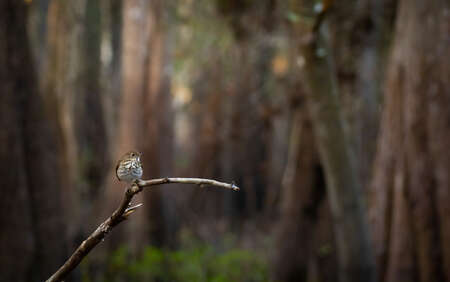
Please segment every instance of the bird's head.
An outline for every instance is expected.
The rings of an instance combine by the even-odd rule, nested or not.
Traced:
[[[120,159],[125,160],[131,160],[140,161],[141,153],[140,153],[136,151],[130,151],[128,152]]]

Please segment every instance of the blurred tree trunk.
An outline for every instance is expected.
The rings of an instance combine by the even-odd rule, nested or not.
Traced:
[[[346,127],[339,98],[336,72],[334,66],[332,54],[324,35],[324,27],[314,32],[311,26],[297,24],[296,29],[296,34],[301,37],[300,48],[304,63],[303,69],[305,77],[304,81],[307,92],[307,103],[313,126],[321,162],[324,168],[325,177],[335,232],[339,267],[339,281],[376,281],[375,265],[370,244],[368,224],[362,197],[362,193],[355,156],[351,149],[351,138],[344,129]],[[302,1],[303,9],[311,11],[313,3],[309,1]]]
[[[99,0],[86,0],[73,2],[55,1],[50,2],[48,21],[48,58],[45,81],[45,87],[47,103],[58,121],[64,150],[61,156],[67,182],[67,194],[65,198],[68,205],[68,216],[72,222],[69,232],[71,242],[76,236],[81,239],[90,227],[83,218],[91,218],[93,204],[106,174],[108,159],[108,145],[101,97],[100,76],[100,11]]]
[[[52,118],[58,127],[58,137],[62,145],[62,152],[60,156],[60,162],[65,183],[65,192],[63,196],[63,200],[66,204],[64,210],[66,218],[70,219],[71,223],[68,227],[68,236],[69,242],[73,242],[75,237],[79,233],[80,223],[80,218],[77,194],[75,188],[75,182],[76,176],[75,167],[76,153],[75,148],[72,124],[72,111],[70,107],[71,101],[73,94],[71,89],[77,68],[76,67],[79,57],[74,49],[78,41],[78,33],[79,28],[75,29],[70,22],[74,21],[72,12],[71,17],[63,17],[68,14],[64,9],[65,5],[62,1],[51,1],[48,8],[47,31],[47,51],[46,56],[48,60],[43,68],[45,73],[42,77],[42,88],[46,104],[50,110]]]
[[[227,91],[227,97],[222,104],[221,110],[222,120],[221,134],[220,167],[220,176],[225,181],[235,181],[246,187],[251,183],[244,183],[243,175],[243,171],[239,169],[239,165],[245,157],[246,147],[242,144],[244,129],[242,124],[244,121],[242,116],[243,112],[243,106],[248,100],[248,93],[247,89],[249,80],[248,74],[249,64],[249,58],[243,55],[244,50],[238,46],[232,49],[231,53],[240,63],[238,69],[234,71],[235,77],[235,82]],[[245,203],[248,192],[244,193],[225,193],[223,200],[223,215],[228,218],[235,217],[237,213],[242,213],[245,208]],[[254,193],[254,187],[249,186],[249,193]],[[245,108],[249,115],[253,109]]]
[[[326,54],[323,58],[317,55],[319,48],[326,48],[320,40],[317,47],[312,44],[305,45],[302,52],[305,59],[305,74],[307,78],[305,82],[308,87],[308,102],[319,149],[321,161],[324,166],[328,192],[335,229],[340,270],[339,281],[375,281],[375,265],[372,259],[371,247],[369,241],[369,232],[363,205],[361,186],[358,182],[358,178],[355,160],[350,147],[349,138],[344,131],[344,125],[337,95],[337,87],[335,83],[334,71],[331,67],[330,55]]]
[[[49,277],[66,257],[66,239],[60,192],[61,186],[58,162],[58,146],[53,125],[46,114],[44,104],[39,93],[38,86],[26,29],[26,8],[24,2],[10,1],[2,1],[0,5],[0,95],[0,121],[2,129],[0,137],[2,145],[0,151],[2,185],[7,190],[2,197],[0,222],[3,229],[1,233],[0,264],[0,281],[42,281]]]
[[[170,86],[170,74],[168,65],[169,61],[169,53],[171,41],[169,35],[169,15],[167,11],[167,1],[161,0],[151,2],[149,14],[150,26],[150,36],[148,44],[149,55],[146,85],[148,93],[144,101],[146,109],[145,114],[145,125],[144,129],[147,135],[146,139],[150,141],[143,148],[144,157],[147,161],[147,166],[146,174],[148,178],[165,177],[170,176],[173,172],[174,122],[172,104],[172,98]],[[158,191],[153,191],[145,194],[150,209],[147,215],[150,219],[151,229],[151,237],[154,242],[161,244],[173,244],[175,241],[178,223],[175,214],[175,207],[173,200],[175,196],[176,190],[167,187],[161,191],[161,196],[157,195]]]
[[[248,217],[252,217],[263,210],[265,185],[266,175],[267,159],[268,136],[269,128],[268,123],[263,114],[267,101],[267,96],[264,92],[264,80],[270,66],[269,62],[272,56],[271,52],[265,54],[266,48],[261,48],[254,55],[251,51],[249,39],[241,39],[233,49],[236,60],[241,63],[235,66],[234,77],[235,85],[230,87],[228,99],[223,103],[222,111],[224,122],[222,144],[221,177],[227,181],[235,181],[247,189],[241,193],[224,193],[224,215],[229,216],[235,216],[239,213],[243,213]],[[266,55],[270,58],[263,60],[258,56]],[[250,164],[246,162],[252,160]],[[242,166],[243,162],[247,165]]]
[[[247,217],[253,217],[260,211],[262,211],[263,195],[265,188],[265,181],[267,178],[264,169],[266,162],[266,152],[268,131],[261,113],[267,99],[263,89],[264,85],[264,78],[268,79],[265,72],[268,72],[269,64],[272,54],[264,53],[264,48],[258,48],[254,55],[251,51],[250,42],[248,39],[238,43],[240,61],[243,65],[237,65],[236,78],[237,84],[235,96],[233,98],[233,107],[235,111],[232,121],[233,128],[231,138],[237,141],[236,146],[233,153],[235,161],[234,166],[235,174],[241,177],[240,185],[247,188],[241,193],[237,193],[237,197],[240,202],[238,208],[244,211]],[[250,164],[243,166],[241,164],[246,163],[246,160],[253,160]],[[269,57],[261,59],[263,55]]]
[[[351,152],[357,163],[357,179],[362,189],[367,186],[370,181],[370,173],[376,145],[376,137],[378,130],[381,93],[384,80],[382,76],[385,68],[386,55],[389,45],[395,10],[395,1],[389,0],[379,1],[365,0],[357,3],[350,1],[336,1],[331,9],[327,6],[334,1],[324,1],[322,7],[327,15],[327,33],[333,55],[336,84],[339,94],[341,115],[345,124],[343,130],[347,136],[347,145],[357,149]],[[329,53],[325,48],[317,48],[318,52]]]
[[[24,27],[19,23],[24,20],[25,10],[24,3],[13,1],[2,1],[0,5],[0,124],[1,128],[0,137],[2,144],[0,148],[0,171],[3,194],[0,198],[0,205],[1,209],[0,222],[3,230],[0,234],[0,281],[28,281],[30,270],[36,250],[36,239],[33,232],[31,199],[27,181],[27,177],[25,173],[26,157],[24,146],[23,126],[22,121],[23,117],[23,101],[27,94],[26,90],[20,88],[20,80],[29,73],[24,74],[22,67],[29,62],[23,61],[23,53],[28,51],[23,43],[24,37]],[[24,256],[19,260],[13,259],[18,253]],[[13,57],[19,58],[18,62],[14,62]],[[32,71],[28,66],[25,71]]]
[[[349,126],[345,129],[351,136],[350,140],[356,157],[358,161],[358,174],[362,187],[367,187],[370,181],[371,171],[376,145],[376,141],[379,125],[380,108],[382,97],[383,74],[385,70],[386,53],[389,48],[395,8],[395,0],[365,0],[356,2],[352,1],[343,0],[335,2],[333,6],[326,11],[330,40],[330,46],[333,51],[343,116]]]
[[[102,100],[104,111],[106,131],[107,131],[107,139],[110,143],[109,152],[110,157],[114,142],[118,133],[118,122],[122,74],[122,29],[123,23],[122,19],[123,5],[123,0],[100,0],[102,17],[101,26],[101,61],[102,69],[101,71],[102,91],[108,94],[102,95]]]
[[[328,204],[325,197],[325,188],[321,178],[324,176],[319,171],[320,166],[314,142],[312,126],[304,107],[298,106],[294,114],[289,145],[289,155],[283,178],[283,191],[281,205],[281,219],[278,226],[276,236],[277,246],[273,255],[272,266],[272,281],[335,281],[335,275],[336,269],[332,267],[335,263],[335,258],[331,255],[333,248],[333,232],[328,229],[325,233],[322,222],[327,226],[331,225],[330,218],[321,209]]]
[[[43,87],[42,82],[45,77],[44,72],[47,61],[46,53],[47,47],[47,21],[48,11],[50,0],[37,0],[33,1],[30,1],[29,5],[28,18],[28,31],[30,39],[30,43],[34,59],[34,63],[36,67],[38,79],[41,87]]]
[[[323,63],[325,78],[321,81],[323,89],[330,88],[326,91],[335,91],[339,98],[338,120],[340,134],[345,137],[345,147],[354,149],[347,157],[350,161],[351,173],[356,179],[348,181],[355,181],[362,202],[364,198],[363,188],[369,181],[370,169],[375,149],[379,115],[378,111],[381,98],[381,88],[383,81],[381,74],[384,68],[385,54],[389,42],[394,2],[389,0],[383,1],[364,0],[357,3],[350,1],[336,1],[332,10],[329,5],[334,1],[323,1],[320,8],[326,13],[327,25],[327,40],[331,47],[335,64],[331,68]],[[308,1],[294,2],[290,4],[291,12],[303,11],[298,15],[307,22],[313,22],[316,16],[314,12],[305,13],[308,9]],[[306,56],[300,56],[299,62],[301,66],[306,63],[306,71],[311,74],[320,68],[312,69],[320,63],[311,63],[311,59]],[[307,30],[299,30],[296,35],[301,37],[302,44],[311,43]],[[318,46],[315,50],[319,56],[329,56],[330,51],[324,46]],[[309,90],[320,90],[317,84]],[[314,48],[308,45],[304,50],[309,51]],[[320,224],[325,227],[327,222],[321,220]],[[308,276],[310,271],[315,271],[308,268]],[[290,271],[296,271],[292,267]],[[353,250],[356,256],[357,251]]]
[[[122,95],[120,105],[118,136],[115,152],[115,161],[128,150],[137,150],[143,153],[144,178],[167,176],[170,174],[172,162],[172,125],[171,102],[168,77],[164,72],[167,63],[166,42],[164,20],[165,11],[162,1],[151,2],[142,0],[130,0],[124,2],[123,32],[122,47],[123,52],[122,57],[123,74],[122,83]],[[165,220],[161,190],[157,188],[138,195],[136,201],[144,201],[144,206],[127,225],[126,236],[132,248],[136,253],[146,244],[152,242],[158,244],[165,242]],[[116,206],[123,194],[125,184],[119,183],[111,170],[107,193],[109,200],[108,208],[109,214],[115,205]],[[122,242],[119,234],[115,234],[116,242]]]
[[[148,65],[148,44],[150,31],[148,20],[149,4],[145,1],[124,1],[123,6],[122,70],[122,91],[119,107],[119,112],[117,137],[113,157],[116,162],[125,152],[132,150],[142,151],[144,145],[145,123],[144,117],[146,109],[144,103],[145,95],[147,94],[146,77]],[[134,237],[130,238],[130,242],[134,242],[132,247],[135,249],[137,244],[144,244],[148,242],[149,234],[148,232],[149,228],[145,221],[145,213],[148,208],[146,204],[127,225],[126,228]],[[105,216],[111,213],[122,197],[126,184],[124,183],[119,183],[115,176],[114,168],[112,168],[108,180],[108,185],[106,185],[107,205],[104,210]],[[123,231],[112,234],[111,242],[114,249],[118,245],[124,242]],[[144,155],[144,177],[149,169],[147,158],[149,157]],[[141,193],[135,200],[142,202],[143,196]],[[151,139],[145,142],[151,142]]]
[[[371,216],[374,227],[375,246],[381,277],[388,281],[450,281],[450,244],[447,239],[450,235],[450,226],[449,222],[450,152],[448,148],[450,141],[450,79],[450,65],[442,58],[448,58],[450,54],[450,45],[448,39],[450,27],[449,15],[450,2],[443,0],[426,3],[419,1],[399,1],[394,43],[389,65],[385,94],[385,104],[375,165],[375,172],[371,190]]]
[[[275,45],[266,38],[273,30],[275,25],[276,1],[271,0],[261,1],[252,5],[244,1],[232,0],[230,1],[217,1],[216,6],[218,14],[226,20],[234,38],[235,44],[229,54],[238,64],[234,66],[233,74],[234,85],[227,90],[228,97],[222,104],[223,123],[221,137],[221,175],[224,180],[237,182],[247,189],[236,194],[228,193],[224,194],[224,214],[228,216],[243,212],[245,216],[252,217],[263,210],[267,189],[266,183],[273,175],[269,169],[271,165],[269,156],[273,114],[270,109],[269,84],[271,77],[271,64],[274,53]],[[241,163],[247,163],[243,167]]]
[[[203,66],[203,70],[198,76],[193,84],[193,96],[192,100],[197,101],[190,109],[191,120],[186,121],[192,125],[191,148],[185,147],[184,152],[180,152],[180,155],[184,155],[188,152],[192,152],[192,163],[187,170],[186,174],[206,178],[215,178],[220,177],[220,160],[219,156],[221,147],[221,137],[219,128],[222,128],[222,121],[221,108],[225,100],[226,93],[221,79],[223,64],[219,57],[214,57],[209,60],[208,65]],[[222,222],[217,220],[223,216],[223,199],[224,195],[223,191],[211,190],[207,193],[203,190],[193,187],[187,199],[187,205],[192,206],[191,215],[183,218],[188,224],[193,221],[199,225],[206,222],[212,226],[218,225]],[[193,228],[199,231],[200,228]]]
[[[82,8],[84,13],[80,51],[80,61],[81,67],[78,79],[79,86],[75,85],[76,89],[73,107],[74,115],[74,127],[77,145],[78,159],[78,179],[82,203],[85,210],[86,214],[91,214],[91,206],[99,191],[107,170],[108,156],[108,143],[105,125],[101,95],[100,74],[101,66],[100,55],[101,33],[101,21],[100,0],[87,0]]]

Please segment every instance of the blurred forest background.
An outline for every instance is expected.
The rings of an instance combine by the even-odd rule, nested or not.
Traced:
[[[363,0],[359,1],[283,0],[2,0],[0,4],[0,281],[43,281],[61,266],[76,247],[117,207],[126,187],[115,179],[115,161],[131,148],[143,153],[144,179],[170,176],[211,178],[240,185],[241,192],[177,185],[159,186],[145,191],[133,202],[143,202],[145,206],[115,229],[95,248],[66,281],[325,281],[450,282],[450,2],[446,0]]]

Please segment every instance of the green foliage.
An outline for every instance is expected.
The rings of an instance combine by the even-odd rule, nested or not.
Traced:
[[[267,265],[258,257],[253,253],[246,250],[233,249],[217,257],[212,263],[213,272],[216,274],[211,281],[217,282],[234,281],[267,281]]]
[[[197,242],[190,242],[184,245],[178,250],[173,251],[149,246],[135,259],[131,258],[131,254],[126,247],[122,247],[115,251],[109,259],[107,268],[103,278],[99,281],[111,281],[115,282],[124,281],[131,281],[186,282],[196,281],[197,282],[219,282],[232,281],[236,282],[243,281],[253,282],[268,281],[268,275],[267,264],[263,257],[252,251],[233,248],[222,251],[220,251],[212,246]],[[92,281],[87,275],[83,275],[83,282]]]

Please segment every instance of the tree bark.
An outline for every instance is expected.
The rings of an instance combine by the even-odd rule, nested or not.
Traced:
[[[43,101],[40,95],[26,29],[26,8],[23,2],[11,1],[2,1],[0,5],[1,16],[0,41],[0,82],[1,101],[2,147],[0,151],[2,183],[3,187],[9,187],[3,196],[1,219],[2,228],[0,258],[1,260],[0,281],[41,281],[55,270],[66,254],[65,228],[61,208],[60,177],[58,165],[58,145],[54,128],[46,113]],[[16,259],[19,253],[23,257]]]
[[[82,8],[83,10],[82,20],[83,20],[79,58],[80,70],[79,76],[75,86],[75,96],[73,107],[74,134],[76,138],[77,152],[78,189],[81,196],[82,209],[88,214],[90,213],[90,208],[98,194],[99,188],[103,182],[107,171],[107,167],[109,156],[108,143],[102,103],[102,91],[100,79],[101,64],[100,57],[101,35],[101,18],[100,0],[87,0]]]
[[[329,237],[326,243],[317,238],[321,236],[320,223],[326,218],[320,212],[321,206],[326,203],[325,198],[325,190],[320,181],[322,176],[316,168],[320,166],[315,146],[311,123],[305,108],[298,107],[295,112],[292,123],[288,159],[283,178],[283,191],[281,205],[281,216],[276,235],[276,246],[272,259],[272,280],[277,281],[333,281],[326,278],[326,273],[311,270],[312,266],[322,269],[326,269],[326,260],[318,261],[318,254],[322,248],[321,243],[326,244],[330,252],[323,255],[330,257],[333,248],[328,240],[332,237],[332,232],[328,232]],[[332,275],[332,269],[327,269],[330,273]]]
[[[317,142],[320,159],[324,169],[327,188],[335,230],[339,267],[339,281],[376,281],[375,264],[370,243],[368,223],[363,202],[361,186],[359,182],[359,176],[355,157],[351,147],[350,137],[344,129],[345,126],[338,94],[337,79],[331,51],[323,34],[325,26],[315,32],[306,28],[306,33],[302,32],[296,33],[303,36],[300,44],[301,54],[304,60],[305,85],[307,89],[307,102]]]
[[[149,20],[147,15],[149,12],[149,6],[148,1],[131,0],[123,2],[123,26],[122,49],[122,91],[119,104],[118,130],[116,136],[113,159],[117,160],[126,152],[130,150],[143,151],[144,144],[145,124],[144,116],[146,110],[136,110],[145,105],[144,101],[147,94],[146,77],[148,65],[148,45],[150,33]],[[112,234],[111,247],[115,248],[119,243],[124,241],[125,232],[129,240],[131,249],[136,250],[138,245],[142,245],[149,242],[148,223],[145,223],[145,212],[148,207],[145,204],[135,217],[134,221],[128,225],[126,230]],[[108,179],[108,188],[105,192],[107,201],[103,212],[105,216],[110,213],[121,197],[124,185],[118,182],[114,175],[115,172],[111,169]],[[144,177],[149,169],[148,156],[144,155]],[[138,195],[137,200],[142,201],[144,196]],[[153,138],[145,141],[148,142],[153,142]],[[139,230],[135,229],[140,226]]]
[[[450,102],[449,87],[450,67],[441,59],[450,56],[450,46],[448,42],[448,32],[450,28],[449,14],[450,4],[443,0],[425,4],[420,1],[399,1],[394,45],[389,63],[388,79],[385,94],[385,109],[383,113],[382,126],[377,155],[377,164],[372,185],[371,209],[380,211],[373,213],[374,221],[384,228],[375,241],[380,269],[386,269],[386,273],[380,273],[390,281],[450,281],[450,245],[446,239],[450,235],[448,202],[450,196],[448,192],[449,187],[450,155],[448,148],[450,140]],[[396,184],[398,175],[404,178],[403,200],[399,202]],[[399,232],[396,224],[399,217],[405,223],[411,222],[409,229]],[[393,222],[390,233],[387,227]],[[396,255],[402,249],[403,256]],[[385,187],[383,183],[393,183]],[[392,207],[387,203],[391,201]],[[394,200],[390,199],[394,194]]]
[[[173,170],[173,166],[174,130],[173,126],[174,120],[174,115],[172,107],[172,98],[170,84],[171,82],[168,70],[170,45],[171,42],[168,24],[170,21],[165,1],[160,0],[151,2],[149,11],[150,29],[150,39],[148,43],[149,54],[146,86],[148,92],[145,98],[145,103],[147,110],[145,113],[145,128],[147,136],[147,140],[152,140],[153,144],[146,144],[143,153],[147,156],[149,172],[149,177],[165,177],[172,174]],[[159,194],[146,194],[146,199],[149,203],[150,209],[147,215],[151,220],[154,223],[150,231],[154,242],[161,244],[174,244],[176,237],[176,233],[178,226],[178,222],[175,213],[175,207],[172,203],[175,196],[175,190],[165,189]]]
[[[152,2],[141,0],[131,0],[123,2],[124,16],[123,20],[122,57],[122,91],[119,118],[118,139],[114,151],[115,160],[125,152],[133,149],[143,152],[144,177],[158,177],[170,174],[172,163],[173,124],[171,110],[171,98],[169,90],[170,83],[165,71],[168,58],[164,25],[165,17],[164,3],[160,1]],[[151,242],[158,244],[165,242],[165,227],[166,215],[170,212],[164,209],[162,191],[156,190],[137,200],[144,201],[144,207],[136,216],[134,221],[127,226],[126,235],[129,240],[131,248],[137,253],[141,246]],[[118,200],[122,185],[114,178],[112,170],[110,178],[110,188],[106,191],[109,204],[104,213],[108,213]],[[117,239],[113,244],[122,240]]]
[[[48,40],[44,87],[46,103],[51,110],[58,126],[60,138],[63,144],[63,151],[60,158],[67,184],[65,200],[68,204],[66,209],[68,218],[75,223],[70,226],[69,237],[72,239],[87,232],[89,225],[80,223],[91,213],[91,209],[106,175],[109,151],[101,96],[100,77],[100,17],[100,0],[85,0],[73,2],[50,1],[48,20]]]
[[[350,125],[346,129],[351,135],[350,141],[354,150],[355,156],[358,161],[359,180],[364,190],[369,185],[376,145],[376,138],[378,134],[384,77],[387,54],[389,49],[395,10],[395,0],[365,0],[356,2],[352,1],[343,0],[335,2],[326,15],[329,29],[330,45],[334,55],[336,75],[338,79],[339,94],[344,120]]]
[[[0,6],[0,127],[0,138],[2,145],[0,149],[0,171],[2,188],[2,197],[0,197],[0,223],[3,230],[0,234],[0,281],[27,281],[36,248],[35,243],[36,239],[33,232],[31,203],[26,174],[20,172],[25,171],[25,155],[21,105],[25,91],[20,89],[19,80],[23,71],[30,70],[28,67],[21,69],[27,62],[21,59],[26,49],[21,48],[25,27],[19,24],[23,20],[25,8],[23,3],[13,1],[1,1]],[[19,260],[13,259],[18,253],[24,256]]]

